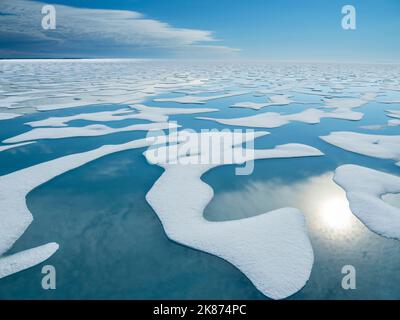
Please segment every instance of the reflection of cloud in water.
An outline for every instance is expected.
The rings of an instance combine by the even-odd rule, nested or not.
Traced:
[[[289,184],[277,179],[266,181],[255,181],[248,184],[240,191],[234,191],[217,193],[205,212],[206,219],[221,221],[222,220],[239,219],[263,213],[272,210],[284,207],[293,207],[298,208],[305,213],[310,234],[319,237],[330,239],[347,240],[367,230],[350,211],[347,199],[344,191],[332,181],[333,173],[326,173],[321,175],[313,177]]]
[[[121,175],[133,165],[135,161],[133,157],[119,157],[119,158],[108,160],[107,163],[103,163],[103,164],[99,170],[96,170],[96,174],[94,176],[92,173],[86,177],[87,179],[94,180],[102,180],[106,178],[113,178]]]

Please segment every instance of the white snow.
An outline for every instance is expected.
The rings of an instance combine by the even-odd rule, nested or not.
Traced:
[[[368,101],[367,99],[347,98],[334,98],[330,99],[324,99],[326,109],[327,108],[331,108],[343,110],[347,110],[360,107],[366,104]],[[370,98],[370,96],[369,95],[364,98]]]
[[[68,123],[75,120],[82,120],[102,122],[113,121],[118,121],[130,119],[135,119],[146,120],[156,122],[164,122],[168,121],[170,115],[189,114],[213,112],[218,111],[218,109],[196,108],[164,108],[148,107],[144,105],[137,104],[132,106],[129,108],[125,108],[112,111],[97,112],[91,113],[86,113],[63,117],[52,117],[42,120],[25,123],[32,127],[58,127],[67,126]],[[136,109],[138,113],[133,112],[132,109]]]
[[[284,95],[274,95],[269,98],[269,102],[264,103],[246,102],[239,102],[232,105],[231,107],[243,108],[247,108],[257,110],[270,106],[275,106],[288,105],[292,103],[293,102],[295,102],[290,99],[290,96]]]
[[[230,107],[239,108],[245,108],[257,110],[261,109],[265,107],[266,107],[266,103],[247,102],[246,102],[239,102],[234,104]]]
[[[400,124],[400,119],[392,119],[394,120],[389,120],[388,122],[388,126],[399,126]]]
[[[374,92],[366,92],[361,95],[360,99],[368,101],[371,101],[376,99],[378,95],[378,93]]]
[[[248,92],[235,92],[231,93],[217,95],[209,96],[199,96],[187,95],[179,97],[171,98],[159,98],[153,100],[156,102],[172,102],[186,104],[204,104],[208,101],[213,100],[225,98],[242,95],[246,94]]]
[[[214,112],[219,111],[218,109],[206,108],[169,108],[151,107],[140,104],[137,104],[130,107],[135,109],[139,112],[139,116],[150,121],[160,122],[164,122],[168,121],[170,115],[185,115],[203,113]]]
[[[391,120],[388,121],[388,126],[399,126],[400,124],[400,110],[386,110],[387,112],[387,116],[395,119]]]
[[[35,141],[30,141],[32,142],[27,142],[14,144],[10,145],[0,145],[0,152],[5,151],[11,149],[17,148],[21,146],[27,145],[37,142]]]
[[[383,100],[378,102],[381,102],[379,103],[390,104],[400,104],[400,100]]]
[[[60,127],[67,126],[68,123],[75,120],[100,121],[113,121],[129,119],[137,117],[137,114],[132,114],[131,110],[127,108],[112,111],[108,111],[100,112],[79,114],[71,116],[57,117],[51,117],[43,120],[33,121],[24,124],[34,127]]]
[[[34,140],[47,139],[54,139],[78,137],[90,137],[99,136],[122,132],[135,131],[161,130],[170,128],[170,129],[178,127],[175,123],[151,123],[147,124],[137,124],[119,128],[112,128],[105,125],[97,124],[81,127],[67,127],[45,128],[36,128],[14,137],[9,138],[3,141],[3,143],[14,143]]]
[[[22,114],[10,113],[0,113],[0,120],[7,120],[16,118],[22,116]]]
[[[386,110],[387,114],[387,116],[394,118],[400,119],[400,110]]]
[[[58,248],[57,243],[52,243],[21,252],[8,256],[3,256],[13,245],[18,238],[22,235],[33,220],[32,216],[26,204],[26,197],[29,192],[41,185],[60,175],[106,155],[113,153],[131,149],[145,147],[151,145],[155,142],[162,143],[166,140],[162,137],[154,138],[155,137],[133,141],[119,145],[107,145],[91,151],[66,156],[53,160],[35,165],[0,177],[0,278],[4,277],[35,265],[45,260],[53,254]]]
[[[59,246],[57,243],[50,243],[30,249],[29,249],[7,256],[0,256],[0,279],[2,278],[27,269],[41,263],[49,258],[58,250]]]
[[[221,119],[206,117],[196,117],[198,119],[214,121],[222,124],[248,127],[271,128],[276,128],[288,124],[293,121],[303,122],[310,124],[318,124],[322,118],[332,118],[356,121],[362,118],[363,114],[351,111],[352,110],[336,110],[328,112],[318,109],[310,108],[298,113],[282,115],[282,114],[274,112],[269,112],[246,117],[237,118]]]
[[[329,143],[345,150],[368,156],[383,159],[391,159],[399,162],[396,165],[400,166],[400,135],[374,135],[351,132],[333,132],[326,136],[320,136],[321,139]]]
[[[400,177],[386,173],[355,165],[345,165],[336,169],[334,179],[334,181],[346,191],[351,210],[370,230],[383,236],[400,240],[400,208],[395,207],[381,199],[384,194],[400,193]]]
[[[245,274],[262,293],[274,299],[282,299],[295,293],[303,287],[309,278],[313,262],[313,251],[307,233],[304,216],[299,210],[292,208],[284,208],[246,219],[223,222],[211,222],[204,219],[203,214],[204,209],[213,197],[213,189],[201,180],[202,174],[218,166],[235,163],[235,161],[223,160],[215,164],[189,164],[190,160],[208,155],[210,148],[196,146],[192,149],[183,146],[183,152],[177,152],[174,156],[167,158],[168,150],[174,147],[163,147],[145,152],[145,156],[150,163],[156,163],[166,170],[147,194],[146,199],[158,215],[169,238],[184,245],[221,257],[235,266]],[[254,150],[253,154],[246,154],[246,160],[314,156],[323,155],[320,151],[309,146],[297,144],[288,144],[265,150]],[[232,149],[233,144],[222,145],[223,152],[227,152]],[[247,150],[238,145],[233,148],[236,152],[242,153]],[[264,136],[266,132],[257,132],[255,137]],[[203,134],[198,134],[198,140],[204,138]],[[246,136],[247,141],[254,139]],[[214,133],[211,135],[221,135],[221,133]]]

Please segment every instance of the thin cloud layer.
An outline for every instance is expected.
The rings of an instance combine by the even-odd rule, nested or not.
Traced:
[[[164,22],[147,18],[141,13],[132,11],[77,8],[61,5],[56,5],[56,30],[44,30],[41,25],[43,15],[41,10],[45,3],[22,0],[5,1],[0,2],[0,42],[2,49],[0,49],[0,56],[9,56],[11,51],[14,55],[41,55],[45,54],[59,56],[71,55],[102,56],[128,56],[132,55],[145,56],[175,55],[187,52],[191,54],[195,51],[207,54],[224,54],[237,51],[237,49],[212,44],[216,41],[211,31],[181,28],[174,27]]]

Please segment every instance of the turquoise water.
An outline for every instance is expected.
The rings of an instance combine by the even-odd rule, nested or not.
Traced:
[[[168,240],[156,215],[145,200],[145,195],[163,171],[160,167],[148,165],[142,154],[143,148],[107,156],[56,178],[32,191],[26,200],[35,220],[9,253],[16,252],[52,241],[60,243],[60,249],[45,263],[0,280],[0,299],[266,299],[239,270],[219,258],[177,244]],[[356,110],[365,113],[364,120],[355,122],[342,120],[324,119],[317,125],[294,123],[275,129],[267,129],[271,134],[256,140],[256,148],[267,148],[291,142],[308,144],[321,150],[326,156],[314,158],[261,160],[256,162],[252,176],[235,176],[234,166],[219,167],[205,174],[202,179],[214,188],[215,196],[205,211],[205,218],[214,221],[243,218],[286,206],[298,207],[305,213],[315,256],[315,262],[310,280],[305,287],[289,299],[400,299],[400,247],[398,241],[383,238],[369,231],[352,215],[343,215],[343,225],[335,225],[325,208],[333,198],[341,205],[345,200],[344,192],[331,181],[332,173],[339,165],[352,163],[396,174],[400,171],[393,162],[357,155],[332,146],[317,137],[335,131],[352,131],[376,134],[398,134],[398,127],[370,130],[359,128],[366,125],[385,124],[388,120],[384,112],[388,105],[370,103]],[[0,175],[65,155],[89,150],[105,144],[117,144],[144,137],[146,132],[124,132],[100,137],[53,140],[43,140],[35,144],[0,153]],[[234,102],[247,101],[265,101],[265,97],[246,95],[207,102],[205,107],[218,108],[221,112],[200,115],[220,118],[245,116],[270,111],[293,113],[309,108],[310,104],[270,107],[260,111],[227,108]],[[28,130],[22,123],[49,117],[122,108],[114,105],[99,105],[33,114],[1,123],[0,140]],[[197,115],[171,116],[184,128],[225,128],[229,126],[193,118]],[[357,291],[344,291],[341,287],[341,267],[350,264],[357,268]],[[57,290],[46,291],[41,288],[41,267],[46,264],[54,265],[57,271]],[[199,107],[195,105],[184,105],[147,101],[146,105],[172,107]],[[305,100],[320,103],[319,97],[296,94],[294,100]],[[120,127],[139,122],[132,120],[104,123],[113,127]],[[75,126],[88,125],[88,121],[76,121],[69,124]]]

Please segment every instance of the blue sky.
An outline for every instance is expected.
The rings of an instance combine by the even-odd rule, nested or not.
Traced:
[[[400,0],[394,0],[247,0],[62,0],[54,0],[47,3],[54,4],[57,11],[57,30],[42,30],[41,25],[41,3],[27,0],[0,0],[0,57],[118,57],[169,58],[214,58],[313,61],[400,62]],[[341,7],[347,4],[353,5],[357,11],[357,30],[343,30],[341,26]]]

